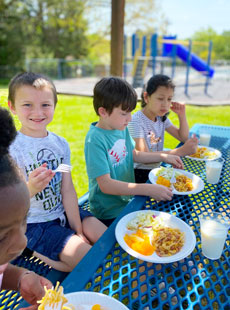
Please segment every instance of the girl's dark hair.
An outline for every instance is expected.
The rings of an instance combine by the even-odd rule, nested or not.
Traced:
[[[0,125],[1,123],[0,130],[0,188],[6,187],[8,186],[12,186],[21,182],[22,180],[19,171],[10,155],[9,154],[9,147],[12,142],[15,138],[17,133],[14,123],[13,119],[11,116],[9,111],[1,107],[0,108]]]
[[[49,87],[53,93],[54,99],[54,104],[56,107],[57,101],[57,94],[56,89],[54,84],[49,78],[44,75],[38,74],[31,72],[24,72],[16,75],[12,78],[9,85],[9,89],[8,100],[11,101],[11,102],[14,107],[15,103],[15,98],[17,90],[22,86],[31,86],[37,89],[41,89],[44,87]]]
[[[129,83],[123,79],[116,77],[105,77],[100,80],[94,87],[94,94],[93,103],[95,111],[99,116],[98,109],[101,107],[105,108],[108,114],[111,114],[114,108],[121,106],[122,110],[130,112],[135,109],[137,102],[137,95],[135,91]]]
[[[150,78],[143,90],[141,95],[142,103],[141,101],[141,106],[145,108],[146,104],[144,100],[144,92],[147,92],[148,96],[151,96],[159,87],[163,86],[169,88],[175,89],[175,85],[171,79],[168,76],[160,74],[157,74]]]

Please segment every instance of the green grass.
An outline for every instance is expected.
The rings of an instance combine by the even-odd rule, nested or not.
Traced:
[[[91,122],[96,121],[98,119],[93,109],[92,102],[92,98],[73,96],[69,96],[59,95],[59,100],[57,105],[53,122],[49,126],[49,130],[54,132],[59,135],[63,136],[69,142],[71,150],[71,160],[73,168],[72,172],[74,184],[79,196],[83,195],[84,193],[88,191],[88,181],[85,164],[84,155],[84,140]],[[229,107],[205,107],[187,106],[186,108],[188,121],[190,128],[196,123],[201,123],[225,126],[229,126],[230,112]],[[166,133],[165,140],[165,148],[174,148],[179,142]],[[3,106],[7,106],[7,89],[0,89],[0,104]],[[176,125],[178,125],[178,121],[177,117],[174,113],[170,113],[170,120]],[[16,127],[20,129],[20,124],[15,116]],[[139,103],[137,109],[140,109]]]

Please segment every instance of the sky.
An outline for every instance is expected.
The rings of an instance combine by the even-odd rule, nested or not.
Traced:
[[[230,31],[230,0],[155,0],[161,16],[162,12],[169,23],[167,35],[177,35],[177,39],[188,39],[197,31],[207,30],[210,27],[219,34],[226,30]],[[109,3],[106,5],[97,6],[97,10],[92,10],[88,16],[90,25],[89,28],[90,32],[97,32],[98,29],[103,30],[103,26],[106,30],[111,20],[111,6],[109,4],[111,0],[92,0],[98,3]],[[126,24],[125,30],[126,34],[130,36],[133,33],[141,26],[137,24],[135,24],[130,27]],[[146,21],[148,18],[146,15]]]
[[[224,30],[230,30],[230,0],[160,0],[159,3],[162,11],[170,23],[168,29],[168,33],[173,35],[177,35],[177,39],[183,39],[188,38],[193,35],[196,31],[208,29],[206,28],[211,27],[220,35]]]

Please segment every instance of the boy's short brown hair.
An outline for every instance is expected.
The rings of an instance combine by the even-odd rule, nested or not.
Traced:
[[[106,112],[110,115],[115,107],[121,106],[122,110],[130,112],[135,109],[137,102],[137,95],[135,91],[129,83],[123,79],[118,77],[106,77],[97,82],[94,88],[94,94],[93,103],[95,111],[99,116],[98,109],[101,107],[105,108]]]
[[[12,78],[9,84],[9,89],[8,100],[11,101],[11,102],[14,107],[15,103],[15,98],[17,90],[22,86],[26,86],[25,85],[34,87],[37,89],[41,89],[44,87],[49,87],[53,93],[54,99],[54,104],[56,107],[57,101],[57,94],[55,86],[51,80],[47,77],[45,75],[33,73],[31,72],[24,72],[16,75]]]

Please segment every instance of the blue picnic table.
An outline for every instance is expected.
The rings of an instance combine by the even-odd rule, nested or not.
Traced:
[[[228,235],[221,258],[217,260],[211,260],[203,256],[201,248],[200,226],[198,216],[202,211],[218,211],[230,216],[230,127],[213,126],[198,124],[191,129],[191,133],[198,135],[201,127],[207,128],[211,134],[210,146],[220,150],[225,161],[220,180],[218,184],[214,185],[206,182],[205,161],[197,161],[187,158],[183,158],[185,169],[201,177],[205,184],[204,190],[194,195],[174,195],[173,200],[166,202],[158,202],[145,196],[135,196],[121,214],[84,258],[65,279],[62,284],[66,293],[78,291],[90,291],[99,292],[113,297],[125,304],[131,310],[139,309],[219,309],[230,310],[230,239]],[[196,245],[194,251],[187,257],[177,262],[165,264],[145,262],[130,255],[122,249],[115,239],[115,228],[120,218],[131,212],[140,210],[154,210],[167,212],[176,216],[186,222],[194,231],[196,238]]]
[[[211,260],[202,255],[201,246],[200,226],[198,216],[203,211],[214,211],[221,212],[230,217],[230,127],[203,125],[205,124],[197,124],[189,131],[198,135],[201,127],[207,128],[211,134],[210,146],[219,150],[225,160],[219,183],[215,185],[206,183],[205,162],[197,161],[187,158],[183,158],[185,169],[197,175],[203,179],[205,185],[203,191],[192,195],[175,195],[171,201],[165,202],[157,202],[153,199],[143,196],[135,196],[103,235],[71,273],[67,275],[54,271],[48,272],[48,277],[54,282],[58,280],[63,280],[62,284],[65,293],[80,291],[88,291],[99,292],[115,298],[122,302],[131,310],[170,309],[174,310],[183,309],[217,309],[230,310],[230,238],[228,234],[221,258],[216,260]],[[188,224],[196,235],[196,245],[194,250],[191,254],[179,261],[165,264],[146,262],[132,256],[123,250],[117,242],[115,236],[115,227],[119,220],[128,213],[140,210],[154,210],[166,212],[176,216]],[[81,205],[87,205],[87,195]],[[12,309],[12,305],[1,308],[4,309]]]

